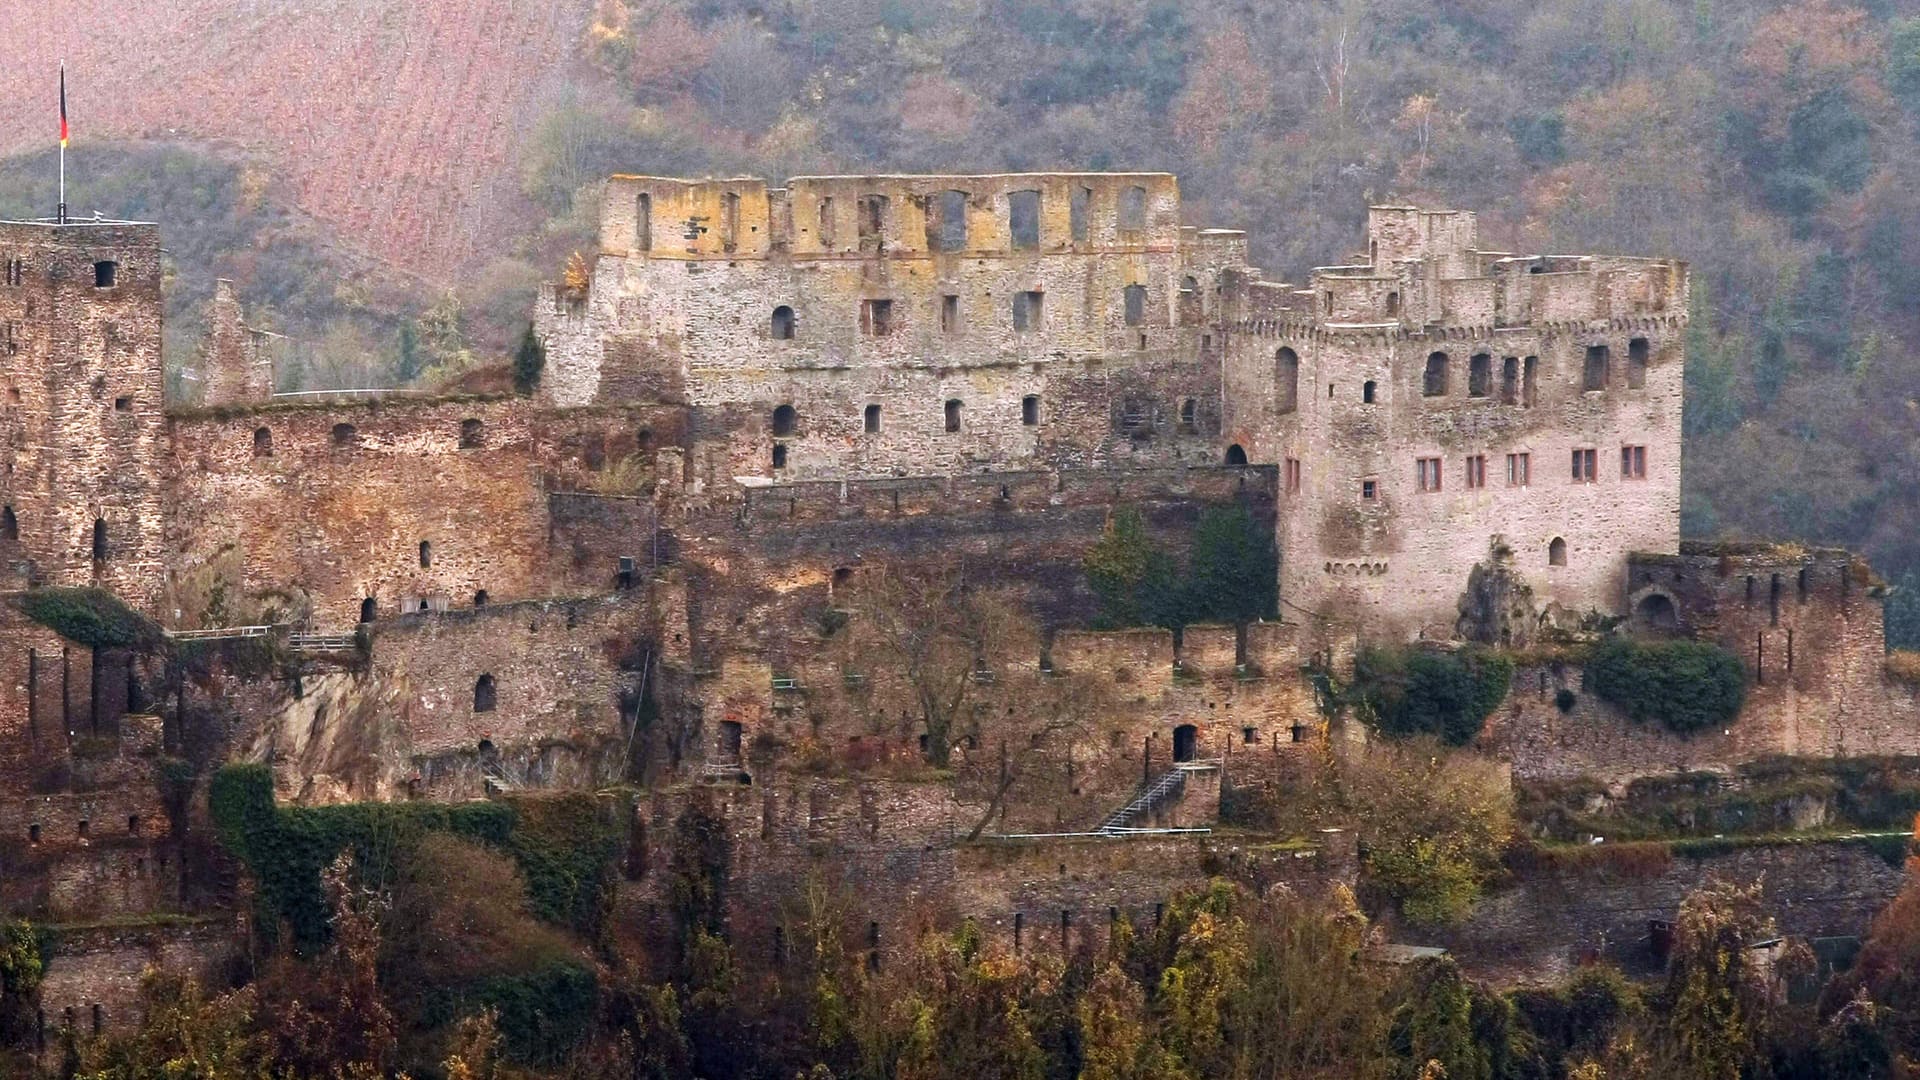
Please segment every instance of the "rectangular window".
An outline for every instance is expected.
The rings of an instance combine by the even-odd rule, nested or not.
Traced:
[[[1372,501],[1376,499],[1377,495],[1377,485],[1375,480],[1363,480],[1361,486],[1361,492],[1363,500]]]
[[[1482,455],[1473,455],[1466,458],[1466,472],[1465,479],[1466,487],[1470,489],[1478,489],[1486,487],[1486,458]]]
[[[1646,479],[1646,446],[1622,446],[1621,451],[1621,474],[1623,479]]]
[[[1644,338],[1633,338],[1629,344],[1629,356],[1627,372],[1627,384],[1630,389],[1644,388],[1649,356],[1649,341]]]
[[[1572,480],[1577,483],[1593,483],[1597,481],[1597,453],[1596,449],[1575,449],[1571,451]]]
[[[831,249],[835,241],[835,218],[834,199],[830,196],[820,198],[817,209],[817,235],[819,244],[822,249]]]
[[[1584,367],[1583,391],[1600,391],[1606,389],[1609,375],[1609,351],[1606,345],[1587,346]]]
[[[1146,296],[1146,287],[1139,284],[1130,284],[1123,289],[1124,315],[1125,325],[1132,327],[1141,325],[1144,320]]]
[[[651,251],[651,199],[649,194],[642,193],[637,196],[636,211],[636,249],[642,252]]]
[[[872,337],[887,336],[892,331],[892,299],[868,299],[861,302],[860,321],[860,330],[863,335]]]
[[[1419,490],[1423,492],[1436,492],[1441,490],[1441,458],[1422,458],[1417,460]]]
[[[1025,291],[1014,294],[1012,309],[1014,331],[1019,332],[1031,332],[1041,330],[1044,293],[1037,291]]]
[[[1492,357],[1487,354],[1475,354],[1470,359],[1468,397],[1485,397],[1490,395],[1492,378],[1491,369]]]
[[[1083,243],[1089,239],[1089,211],[1093,193],[1089,187],[1075,187],[1070,196],[1069,212],[1071,237],[1074,242]]]
[[[1285,491],[1289,494],[1296,494],[1300,492],[1302,484],[1302,466],[1299,458],[1286,458],[1284,467]]]
[[[1534,406],[1536,401],[1536,375],[1538,363],[1536,356],[1526,356],[1523,362],[1522,393],[1521,402],[1522,406],[1530,408]]]
[[[1140,231],[1146,227],[1146,188],[1137,185],[1129,187],[1122,192],[1118,207],[1118,228],[1122,231]]]
[[[1530,484],[1530,453],[1518,453],[1506,455],[1507,473],[1507,485],[1511,487],[1524,487]]]
[[[722,213],[720,228],[722,251],[732,252],[737,249],[740,223],[739,208],[740,197],[736,192],[725,192],[722,197]]]
[[[1009,192],[1009,230],[1012,249],[1021,250],[1032,250],[1040,247],[1040,207],[1041,193],[1035,190]]]
[[[8,260],[6,267],[6,285],[14,287],[22,285],[24,278],[24,260],[17,258]]]
[[[1021,413],[1023,426],[1035,426],[1039,424],[1040,406],[1040,398],[1036,395],[1028,395],[1022,398]]]
[[[957,333],[959,329],[959,296],[949,294],[941,297],[940,322],[941,330],[945,333]]]
[[[1502,362],[1501,391],[1501,403],[1508,405],[1519,404],[1519,361],[1517,357],[1505,357]]]
[[[859,197],[857,205],[857,223],[859,248],[863,251],[877,251],[881,249],[884,236],[888,196],[870,193]]]
[[[959,252],[965,250],[967,243],[967,225],[966,214],[968,198],[967,191],[949,190],[941,193],[932,203],[933,210],[927,231],[929,246],[932,250],[944,252]]]

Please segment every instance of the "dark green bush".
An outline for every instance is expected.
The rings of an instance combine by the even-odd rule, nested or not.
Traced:
[[[1732,723],[1744,700],[1745,672],[1740,659],[1713,643],[1690,641],[1640,642],[1615,637],[1596,650],[1584,670],[1583,688],[1624,710],[1633,720],[1643,723],[1658,722],[1677,734],[1684,735]]]
[[[1420,649],[1371,647],[1363,650],[1357,660],[1351,699],[1370,710],[1380,731],[1391,736],[1434,735],[1451,745],[1464,746],[1479,735],[1486,718],[1508,694],[1513,668],[1512,661],[1502,654],[1479,649],[1444,652]]]
[[[47,587],[32,589],[18,595],[13,602],[23,614],[72,642],[94,648],[119,648],[157,650],[165,639],[158,625],[130,608],[106,590],[94,588]]]

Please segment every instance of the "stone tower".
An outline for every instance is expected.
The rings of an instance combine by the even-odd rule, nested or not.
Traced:
[[[151,610],[163,576],[160,465],[164,455],[161,254],[159,228],[154,224],[111,221],[0,223],[0,403],[0,544],[14,584],[99,585]]]

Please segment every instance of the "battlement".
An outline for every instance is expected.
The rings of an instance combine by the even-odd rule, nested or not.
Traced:
[[[698,180],[618,174],[610,179],[603,202],[601,245],[604,252],[653,259],[832,259],[852,257],[1017,256],[1023,253],[1173,250],[1180,240],[1178,181],[1165,173],[1038,173],[1030,174],[830,176],[798,176],[777,188],[758,178]]]

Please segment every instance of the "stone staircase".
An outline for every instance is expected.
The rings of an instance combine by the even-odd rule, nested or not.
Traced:
[[[1179,797],[1183,793],[1189,769],[1183,766],[1176,766],[1141,787],[1127,804],[1109,814],[1101,823],[1096,831],[1106,834],[1115,835],[1136,831],[1139,827],[1134,824],[1138,820],[1151,817],[1152,813],[1162,805]]]

